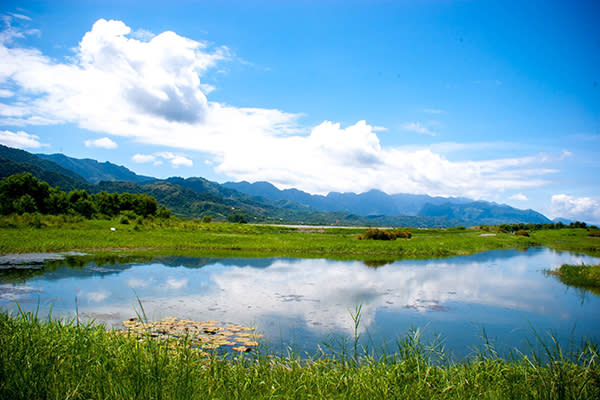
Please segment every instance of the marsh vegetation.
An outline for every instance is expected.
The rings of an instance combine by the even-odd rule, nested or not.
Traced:
[[[341,351],[334,355],[301,355],[294,353],[271,354],[262,352],[217,354],[204,355],[190,346],[185,338],[166,341],[150,337],[140,341],[131,336],[114,334],[100,326],[73,321],[39,320],[35,314],[23,313],[16,316],[0,315],[0,398],[15,399],[60,398],[81,399],[121,399],[132,398],[189,399],[222,398],[240,399],[257,398],[333,398],[379,399],[400,398],[429,399],[498,398],[597,399],[600,394],[600,370],[598,347],[595,343],[585,342],[570,348],[562,348],[549,337],[541,338],[541,351],[527,356],[517,351],[502,357],[489,343],[482,343],[480,351],[467,360],[455,362],[446,359],[441,343],[423,341],[417,329],[398,339],[393,354],[375,357],[363,352]]]

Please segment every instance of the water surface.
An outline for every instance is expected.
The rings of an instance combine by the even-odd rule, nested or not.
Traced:
[[[564,286],[554,277],[543,274],[543,270],[557,268],[564,263],[599,263],[600,259],[540,248],[525,250],[504,250],[444,259],[399,261],[377,267],[368,266],[359,261],[276,258],[259,259],[158,257],[149,262],[108,265],[87,264],[77,269],[63,264],[53,268],[0,270],[0,309],[16,310],[15,300],[24,310],[35,310],[39,303],[40,315],[46,315],[51,307],[54,316],[74,316],[77,308],[81,318],[91,318],[117,328],[122,321],[134,316],[139,297],[149,319],[156,320],[169,316],[198,320],[215,320],[254,326],[265,335],[265,340],[275,351],[290,345],[300,351],[314,352],[318,344],[336,338],[352,336],[354,325],[349,312],[362,305],[360,331],[364,344],[392,347],[398,337],[404,335],[411,327],[423,329],[427,337],[440,333],[449,352],[458,357],[468,355],[475,345],[481,345],[483,330],[502,349],[523,348],[533,336],[533,328],[543,335],[549,332],[563,341],[600,337],[600,296]]]

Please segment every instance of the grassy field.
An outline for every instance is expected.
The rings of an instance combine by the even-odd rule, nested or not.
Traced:
[[[394,399],[399,398],[422,399],[508,398],[521,399],[596,399],[600,397],[600,369],[597,344],[586,342],[570,353],[553,344],[543,345],[541,354],[527,356],[517,353],[507,358],[500,358],[492,348],[483,346],[482,351],[471,359],[455,362],[445,360],[438,346],[422,343],[417,332],[409,333],[397,342],[397,350],[393,356],[375,358],[360,355],[299,357],[293,354],[283,355],[262,354],[258,352],[205,356],[182,340],[168,342],[151,339],[138,341],[133,337],[118,335],[97,326],[50,320],[41,321],[31,314],[12,316],[0,313],[0,398],[7,399],[273,399],[281,398],[290,399]]]
[[[98,253],[118,250],[125,254],[146,253],[166,253],[231,256],[277,256],[322,257],[349,259],[391,260],[403,258],[416,258],[464,255],[495,249],[522,248],[541,246],[564,250],[571,250],[593,255],[600,255],[600,238],[590,237],[585,229],[540,230],[531,232],[529,237],[497,232],[495,236],[479,236],[491,232],[468,229],[406,229],[412,233],[412,238],[389,241],[359,240],[355,238],[366,229],[346,229],[338,228],[318,229],[222,223],[206,223],[173,219],[138,220],[124,225],[117,220],[87,220],[73,217],[49,216],[44,217],[14,216],[0,218],[0,253],[48,252],[74,250]]]
[[[401,398],[430,399],[497,398],[600,399],[600,368],[597,342],[584,343],[569,351],[560,348],[552,339],[539,345],[540,352],[515,353],[502,357],[484,343],[479,355],[458,362],[447,359],[439,345],[421,342],[417,330],[399,339],[392,355],[375,358],[350,349],[313,355],[263,353],[263,349],[246,353],[214,354],[208,357],[185,340],[162,341],[150,338],[140,341],[133,336],[117,335],[101,326],[38,319],[32,314],[9,315],[0,312],[0,399],[68,398],[73,399],[168,399],[329,398],[384,399]],[[26,216],[0,218],[0,253],[52,252],[74,250],[88,252],[95,258],[147,257],[162,254],[241,257],[287,256],[369,260],[375,265],[396,259],[438,257],[470,254],[488,250],[542,246],[600,256],[600,240],[584,229],[533,230],[528,237],[499,232],[495,229],[407,229],[413,238],[390,241],[357,240],[366,229],[318,228],[297,228],[188,221],[173,219],[135,220],[123,225],[120,220],[88,220],[74,217]],[[85,263],[86,258],[75,257],[68,262]]]

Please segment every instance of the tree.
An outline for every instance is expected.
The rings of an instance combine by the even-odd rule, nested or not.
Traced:
[[[43,213],[46,212],[45,200],[49,197],[50,188],[48,184],[39,180],[29,173],[19,173],[3,178],[0,182],[0,211],[4,214],[9,214],[15,212],[19,212],[15,207],[17,204],[20,208],[25,207],[29,209],[34,209]],[[24,195],[28,195],[30,199],[28,198],[21,200]]]
[[[28,194],[25,194],[13,202],[13,209],[19,214],[36,212],[38,210],[36,206],[34,198]]]
[[[120,208],[119,195],[116,193],[108,193],[105,191],[101,191],[95,195],[95,199],[97,204],[98,212],[105,215],[110,216],[115,216],[119,214]]]
[[[51,188],[50,190],[49,197],[45,201],[45,208],[48,213],[56,215],[60,214],[64,214],[68,212],[69,206],[69,202],[66,193],[57,188]]]

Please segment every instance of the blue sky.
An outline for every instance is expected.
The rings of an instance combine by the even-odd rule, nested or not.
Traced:
[[[192,1],[60,1],[4,1],[0,7],[0,143],[40,153],[60,152],[78,158],[87,157],[124,165],[140,174],[156,176],[202,176],[216,181],[267,180],[281,188],[294,187],[313,193],[378,189],[391,193],[405,192],[484,199],[537,210],[549,216],[600,222],[600,31],[598,2],[416,1],[235,1],[208,2]]]

